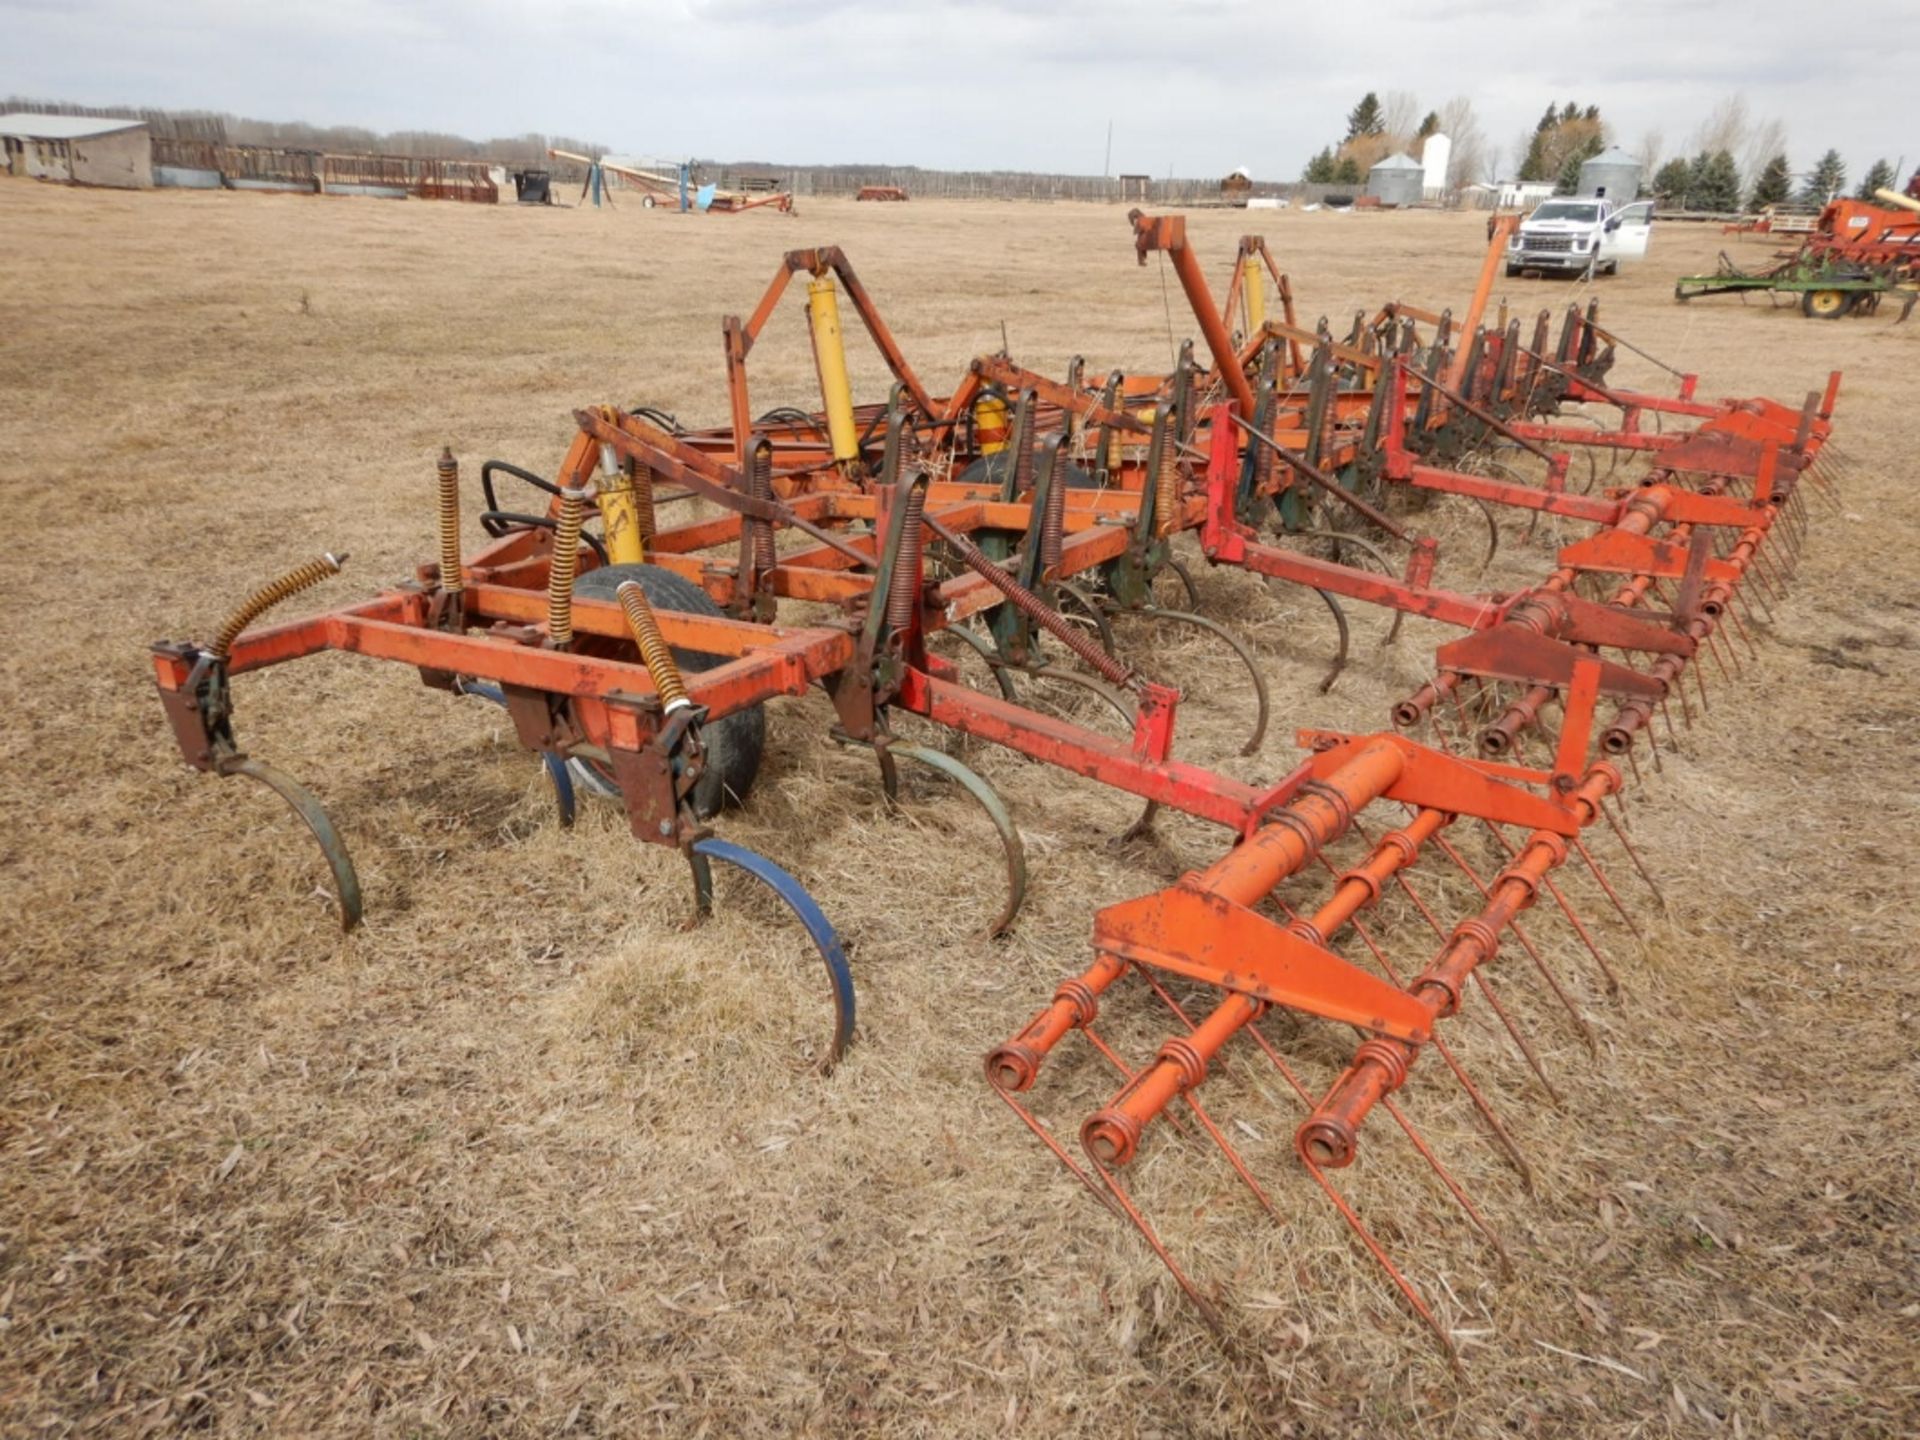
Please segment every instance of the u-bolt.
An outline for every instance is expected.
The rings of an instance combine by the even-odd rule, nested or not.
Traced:
[[[437,463],[437,485],[441,588],[448,594],[459,595],[464,589],[460,550],[459,469],[450,447],[445,447]]]
[[[680,669],[665,640],[645,593],[637,583],[629,580],[619,585],[616,595],[666,714],[691,704]]]
[[[555,527],[549,570],[548,599],[548,626],[550,641],[556,647],[566,647],[572,641],[572,604],[580,538],[588,492],[586,486],[562,489],[560,510]]]
[[[245,629],[270,608],[339,572],[347,556],[327,553],[287,573],[255,591],[227,618],[208,651],[221,662],[228,661],[233,643]]]

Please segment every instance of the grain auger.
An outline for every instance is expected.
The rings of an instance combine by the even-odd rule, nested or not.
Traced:
[[[1348,1182],[1373,1111],[1384,1110],[1447,1207],[1505,1273],[1509,1249],[1414,1115],[1418,1059],[1431,1050],[1452,1078],[1479,1131],[1526,1191],[1536,1183],[1521,1137],[1474,1071],[1509,1063],[1503,1050],[1480,1056],[1461,1016],[1489,1018],[1542,1097],[1560,1097],[1497,958],[1515,947],[1574,1033],[1597,1050],[1577,987],[1553,965],[1544,931],[1524,917],[1537,906],[1594,960],[1601,995],[1617,994],[1621,982],[1577,908],[1571,872],[1581,872],[1636,934],[1632,908],[1602,867],[1596,833],[1610,829],[1650,892],[1660,893],[1612,808],[1627,783],[1619,766],[1693,680],[1703,705],[1705,661],[1738,671],[1729,629],[1753,647],[1737,611],[1748,590],[1778,594],[1804,535],[1804,481],[1820,488],[1838,376],[1797,410],[1763,401],[1724,404],[1690,434],[1663,437],[1645,484],[1616,497],[1550,495],[1542,501],[1600,528],[1561,550],[1555,574],[1517,597],[1478,597],[1481,616],[1437,614],[1433,593],[1395,597],[1438,618],[1459,618],[1473,633],[1440,649],[1435,679],[1394,709],[1397,727],[1432,723],[1423,743],[1401,733],[1300,732],[1308,756],[1233,850],[1166,889],[1101,910],[1093,923],[1093,964],[1063,983],[1034,1019],[986,1057],[987,1082],[1075,1178],[1141,1236],[1212,1328],[1227,1333],[1233,1284],[1250,1280],[1247,1262],[1218,1252],[1248,1242],[1246,1214],[1288,1226],[1287,1154],[1451,1359],[1457,1326],[1480,1315],[1480,1295],[1453,1285],[1445,1264],[1422,1286],[1389,1245],[1420,1247],[1431,1231],[1427,1215],[1396,1214],[1386,1238]],[[1229,536],[1259,568],[1260,549],[1240,530],[1231,505],[1241,463],[1226,416],[1217,416],[1208,471],[1210,549]],[[1079,1122],[1077,1147],[1060,1137],[1031,1097],[1045,1076],[1080,1094],[1109,1069],[1118,1088]],[[1196,1188],[1181,1160],[1196,1154],[1223,1166],[1254,1207],[1241,1213]],[[1289,1146],[1262,1116],[1278,1096],[1291,1096],[1298,1120]],[[1152,1036],[1156,1018],[1173,1033],[1140,1061],[1128,1049]],[[1235,1278],[1201,1278],[1180,1251],[1195,1252]],[[1601,658],[1605,648],[1652,656],[1644,670]],[[1544,742],[1543,757],[1524,755],[1529,731]],[[1328,1023],[1360,1037],[1344,1050]],[[1065,1046],[1079,1034],[1093,1057]]]
[[[459,466],[445,453],[436,468],[440,563],[368,601],[286,623],[256,629],[265,611],[340,569],[332,555],[302,567],[251,595],[208,646],[170,642],[154,646],[156,681],[182,753],[195,768],[259,779],[289,801],[318,838],[337,882],[343,925],[350,930],[361,918],[360,886],[343,843],[315,797],[239,749],[234,740],[230,683],[234,676],[330,649],[411,664],[429,686],[490,700],[506,709],[521,743],[541,755],[554,782],[562,824],[573,820],[571,766],[581,766],[622,803],[636,838],[681,851],[692,874],[696,919],[712,908],[714,861],[731,867],[770,888],[793,913],[825,967],[833,1018],[827,1041],[812,1052],[822,1068],[831,1068],[851,1038],[856,1014],[850,969],[839,936],[803,884],[771,860],[714,834],[707,822],[726,799],[750,786],[761,744],[760,705],[843,668],[853,645],[845,631],[784,630],[725,617],[694,587],[643,563],[633,471],[583,436],[569,453],[549,518],[514,528],[467,563],[460,556]],[[607,562],[581,572],[583,519],[591,502],[603,516]]]

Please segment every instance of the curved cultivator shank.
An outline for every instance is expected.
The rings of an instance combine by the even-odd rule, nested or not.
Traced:
[[[749,318],[726,321],[729,423],[695,431],[659,410],[588,406],[552,476],[495,459],[481,466],[483,548],[463,553],[460,465],[446,452],[433,470],[438,562],[374,598],[285,624],[256,627],[266,609],[339,569],[330,556],[257,591],[209,643],[154,648],[162,702],[189,764],[266,783],[293,804],[326,850],[349,926],[361,904],[346,850],[314,796],[236,747],[229,682],[262,667],[333,649],[412,666],[427,685],[498,704],[549,775],[564,825],[581,794],[621,806],[635,838],[686,858],[697,919],[710,909],[716,860],[773,890],[822,960],[833,1023],[815,1058],[828,1070],[856,1036],[854,984],[841,938],[792,872],[715,834],[728,808],[752,804],[771,702],[822,687],[833,704],[830,738],[872,750],[889,804],[904,761],[949,779],[990,819],[1007,875],[988,933],[1012,927],[1031,882],[1015,812],[981,769],[924,740],[927,728],[998,746],[1144,801],[1139,830],[1168,808],[1224,829],[1216,862],[1094,917],[1092,961],[986,1060],[989,1083],[1073,1175],[1144,1237],[1207,1318],[1225,1324],[1227,1291],[1191,1270],[1128,1180],[1148,1154],[1217,1154],[1260,1212],[1287,1214],[1283,1161],[1330,1201],[1412,1310],[1451,1348],[1450,1299],[1417,1282],[1340,1182],[1387,1119],[1500,1268],[1508,1257],[1491,1223],[1401,1102],[1445,1073],[1523,1186],[1533,1183],[1524,1147],[1452,1042],[1460,1015],[1476,1011],[1550,1104],[1564,1091],[1505,991],[1531,989],[1573,1036],[1598,1049],[1579,996],[1621,984],[1575,900],[1596,891],[1632,927],[1635,907],[1602,866],[1613,848],[1654,885],[1610,807],[1661,730],[1740,678],[1748,602],[1768,606],[1785,585],[1803,537],[1808,486],[1822,485],[1839,377],[1801,406],[1698,399],[1691,374],[1669,395],[1623,389],[1608,378],[1622,341],[1592,306],[1521,319],[1487,312],[1506,237],[1498,226],[1461,316],[1391,300],[1344,331],[1301,323],[1292,286],[1258,236],[1243,239],[1223,305],[1216,305],[1180,218],[1131,215],[1138,257],[1172,265],[1201,335],[1168,373],[1038,374],[1005,353],[977,357],[944,396],[921,383],[841,250],[791,251]],[[1299,731],[1305,759],[1277,783],[1254,784],[1175,753],[1181,708],[1238,700],[1246,758],[1266,745],[1275,698],[1243,615],[1202,611],[1193,558],[1316,594],[1334,621],[1338,648],[1323,693],[1350,662],[1352,606],[1424,618],[1457,631],[1379,734]],[[794,278],[802,277],[821,408],[752,409],[748,363]],[[1512,592],[1480,586],[1509,524],[1559,542],[1551,570]],[[843,294],[895,380],[886,404],[855,406],[844,349]],[[1083,1076],[1089,1052],[1112,1092],[1059,1137],[1041,1113],[1056,1075]],[[1424,528],[1442,507],[1468,505],[1472,555],[1459,565]],[[1291,1098],[1298,1120],[1290,1159],[1270,1154],[1273,1119],[1240,1110]],[[1585,980],[1558,968],[1550,928],[1577,941]],[[525,511],[497,493],[508,479],[540,497]]]

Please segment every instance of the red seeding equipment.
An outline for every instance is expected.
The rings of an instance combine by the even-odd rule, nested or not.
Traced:
[[[274,787],[321,840],[349,927],[361,918],[360,887],[342,841],[314,795],[240,749],[232,683],[250,671],[332,649],[403,663],[431,687],[499,704],[551,779],[563,825],[582,789],[622,806],[636,838],[686,857],[698,916],[711,906],[716,859],[769,886],[787,903],[824,963],[832,1024],[812,1055],[828,1069],[855,1035],[855,992],[841,939],[798,878],[716,833],[726,807],[751,804],[771,701],[821,687],[833,703],[832,738],[872,750],[889,796],[903,761],[942,773],[981,806],[1001,838],[1007,889],[989,931],[1013,925],[1030,879],[1013,814],[986,778],[954,756],[895,734],[903,715],[1009,749],[1136,797],[1224,828],[1216,862],[1094,916],[1092,961],[986,1060],[989,1084],[1071,1172],[1152,1246],[1205,1317],[1222,1324],[1222,1284],[1195,1277],[1127,1180],[1150,1150],[1211,1148],[1268,1216],[1283,1218],[1269,1124],[1225,1111],[1292,1093],[1301,1115],[1291,1152],[1414,1311],[1451,1350],[1449,1322],[1339,1186],[1377,1109],[1405,1135],[1448,1199],[1502,1256],[1499,1238],[1403,1103],[1429,1051],[1462,1088],[1489,1140],[1525,1180],[1525,1150],[1453,1043],[1463,1010],[1484,1010],[1544,1094],[1558,1093],[1496,961],[1511,951],[1589,1044],[1590,1022],[1525,917],[1537,908],[1573,933],[1610,993],[1618,983],[1566,880],[1576,870],[1631,927],[1634,907],[1602,868],[1602,834],[1652,883],[1613,806],[1671,713],[1707,704],[1706,665],[1731,681],[1754,642],[1742,610],[1776,595],[1794,568],[1809,487],[1824,484],[1838,375],[1800,405],[1701,399],[1691,374],[1664,396],[1609,383],[1619,341],[1590,307],[1521,319],[1486,313],[1506,234],[1498,230],[1461,319],[1392,300],[1344,329],[1301,323],[1292,286],[1258,236],[1243,240],[1222,302],[1216,303],[1180,219],[1133,214],[1137,254],[1173,267],[1204,342],[1167,373],[1037,374],[1003,353],[978,357],[943,396],[923,385],[842,251],[792,251],[748,318],[725,322],[729,423],[700,431],[656,410],[590,406],[552,477],[495,459],[479,467],[485,545],[468,552],[461,466],[443,453],[432,477],[439,553],[411,582],[307,619],[259,626],[264,612],[340,569],[328,555],[260,589],[206,642],[154,647],[160,698],[188,763]],[[1200,681],[1245,673],[1246,756],[1265,745],[1272,701],[1261,665],[1226,617],[1205,617],[1184,555],[1319,592],[1340,632],[1328,689],[1348,659],[1347,605],[1362,602],[1457,629],[1379,733],[1297,732],[1305,757],[1279,780],[1256,784],[1177,754],[1181,707],[1211,700],[1166,679],[1171,632],[1198,637],[1223,658]],[[1507,515],[1572,534],[1538,582],[1510,591],[1479,590],[1417,525],[1449,497],[1485,512],[1492,554]],[[753,412],[748,365],[793,282],[802,278],[821,405]],[[895,381],[884,404],[854,404],[841,326],[843,294]],[[1088,1063],[1114,1086],[1063,1141],[1035,1097],[1086,1090]],[[531,509],[507,508],[505,481],[540,492]]]

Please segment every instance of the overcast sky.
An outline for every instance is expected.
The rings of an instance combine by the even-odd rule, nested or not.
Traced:
[[[477,138],[528,132],[574,135],[644,155],[1101,172],[1111,119],[1113,171],[1214,175],[1244,164],[1259,178],[1293,179],[1311,152],[1342,134],[1345,113],[1364,90],[1412,90],[1428,108],[1466,93],[1509,173],[1514,143],[1550,100],[1597,103],[1622,144],[1660,131],[1667,155],[1686,148],[1715,102],[1743,93],[1756,120],[1783,120],[1797,171],[1836,145],[1856,178],[1875,157],[1919,159],[1920,0],[1852,0],[1830,24],[1800,0],[1625,0],[1521,5],[1505,0],[1292,4],[1279,0],[947,0],[180,0],[0,0],[0,91],[94,103],[203,108],[264,119],[449,131]]]

